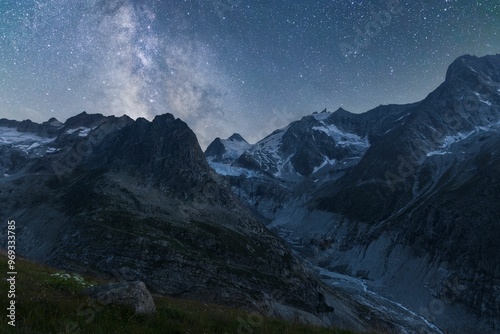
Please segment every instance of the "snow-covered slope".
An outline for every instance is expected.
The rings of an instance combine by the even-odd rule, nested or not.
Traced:
[[[326,166],[343,166],[361,158],[370,145],[366,134],[359,133],[342,129],[334,123],[333,117],[338,112],[330,113],[325,110],[321,113],[315,113],[292,123],[285,128],[277,130],[257,143],[245,152],[241,156],[235,163],[240,166],[287,181],[297,181],[315,174]]]
[[[13,128],[4,127],[0,127],[0,146],[14,147],[27,154],[32,153],[36,151],[36,154],[42,154],[45,152],[50,152],[51,148],[47,146],[54,141],[56,137],[41,137],[35,134],[27,132],[20,132]]]
[[[243,175],[250,177],[257,175],[275,178],[287,182],[299,182],[312,176],[316,179],[327,177],[336,170],[343,170],[359,161],[370,145],[367,133],[353,129],[345,129],[335,123],[339,114],[349,113],[342,109],[334,113],[327,112],[326,108],[322,113],[314,113],[277,130],[253,145],[248,144],[240,135],[236,134],[227,139],[216,138],[208,147],[205,154],[212,167],[222,175],[230,175],[234,176]]]
[[[359,135],[342,131],[338,127],[333,124],[325,124],[324,122],[320,122],[323,124],[320,126],[315,126],[311,129],[324,132],[332,138],[333,138],[337,145],[344,146],[359,146],[361,150],[365,150],[369,147],[369,143],[367,138],[361,138]]]
[[[252,146],[239,134],[236,133],[226,139],[217,138],[208,146],[205,152],[205,155],[209,161],[219,162],[230,163],[238,158],[248,149]]]
[[[240,175],[251,176],[256,173],[244,168],[233,166],[233,162],[237,159],[247,150],[252,147],[241,135],[236,133],[226,139],[217,138],[206,148],[205,155],[210,165],[218,174],[223,175],[238,176]]]
[[[54,118],[40,124],[28,120],[18,121],[4,119],[0,119],[0,177],[5,177],[10,176],[20,171],[31,160],[46,157],[51,154],[62,154],[69,151],[76,152],[74,156],[74,161],[82,158],[85,153],[103,137],[104,133],[100,132],[95,138],[90,138],[91,145],[85,144],[92,132],[104,123],[108,123],[125,124],[132,120],[126,116],[119,118],[113,116],[108,118],[99,114],[89,114],[82,112],[63,123]],[[63,164],[69,164],[65,160]]]

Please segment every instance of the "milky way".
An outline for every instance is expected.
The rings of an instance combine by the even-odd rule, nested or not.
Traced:
[[[203,148],[215,137],[226,137],[237,131],[250,141],[258,140],[275,129],[314,111],[342,107],[353,112],[364,112],[380,104],[413,102],[423,98],[443,81],[447,65],[462,54],[484,55],[500,53],[500,5],[498,1],[438,0],[432,2],[392,0],[354,1],[288,1],[202,0],[170,1],[140,0],[35,1],[2,1],[0,8],[0,117],[44,121],[53,116],[63,120],[82,111],[153,119],[155,115],[169,112],[187,122],[196,133]]]

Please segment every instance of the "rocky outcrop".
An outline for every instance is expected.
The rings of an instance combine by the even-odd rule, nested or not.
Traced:
[[[205,152],[206,157],[209,158],[211,157],[218,160],[219,161],[223,160],[223,155],[226,151],[226,149],[222,141],[218,136],[207,148]]]
[[[110,283],[103,285],[99,285],[88,288],[82,291],[82,294],[89,296],[91,298],[95,299],[100,303],[105,305],[112,304],[124,305],[133,309],[136,315],[148,315],[156,312],[156,307],[152,296],[143,282],[139,281],[133,282],[122,282]]]

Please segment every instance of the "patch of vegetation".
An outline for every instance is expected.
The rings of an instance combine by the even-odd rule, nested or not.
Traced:
[[[16,262],[17,277],[16,286],[16,327],[9,326],[5,318],[0,324],[0,333],[24,333],[37,334],[62,333],[66,334],[87,333],[97,334],[122,333],[184,333],[256,333],[277,334],[314,333],[322,334],[331,333],[346,334],[354,332],[302,325],[275,319],[263,318],[237,309],[193,301],[155,296],[157,313],[152,316],[134,316],[134,311],[124,306],[101,305],[77,292],[99,280],[68,273],[62,273],[52,268],[18,258]],[[6,296],[9,285],[5,279],[0,282],[0,295]],[[7,258],[0,254],[0,268],[7,268]],[[6,298],[2,304],[7,307]]]
[[[55,272],[57,273],[50,274],[50,278],[47,278],[44,282],[46,285],[52,288],[57,289],[68,292],[68,293],[75,294],[82,290],[82,289],[96,285],[96,282],[87,281],[81,276],[77,274],[70,274],[62,272]]]

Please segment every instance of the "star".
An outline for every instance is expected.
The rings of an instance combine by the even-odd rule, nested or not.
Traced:
[[[197,135],[203,148],[216,137],[227,137],[236,131],[251,141],[258,141],[260,136],[318,109],[335,110],[338,105],[354,113],[364,112],[381,104],[414,102],[423,98],[443,81],[448,65],[457,57],[464,54],[484,55],[500,52],[498,33],[500,26],[499,6],[496,0],[473,2],[462,0],[448,0],[429,3],[401,0],[337,1],[275,1],[246,3],[241,0],[193,1],[174,0],[166,2],[151,0],[95,1],[75,1],[37,0],[4,4],[0,16],[0,112],[3,117],[15,119],[33,118],[40,123],[54,116],[63,121],[83,110],[110,115],[152,118],[156,115],[169,112],[186,121]],[[275,110],[287,110],[276,122],[269,122]]]

